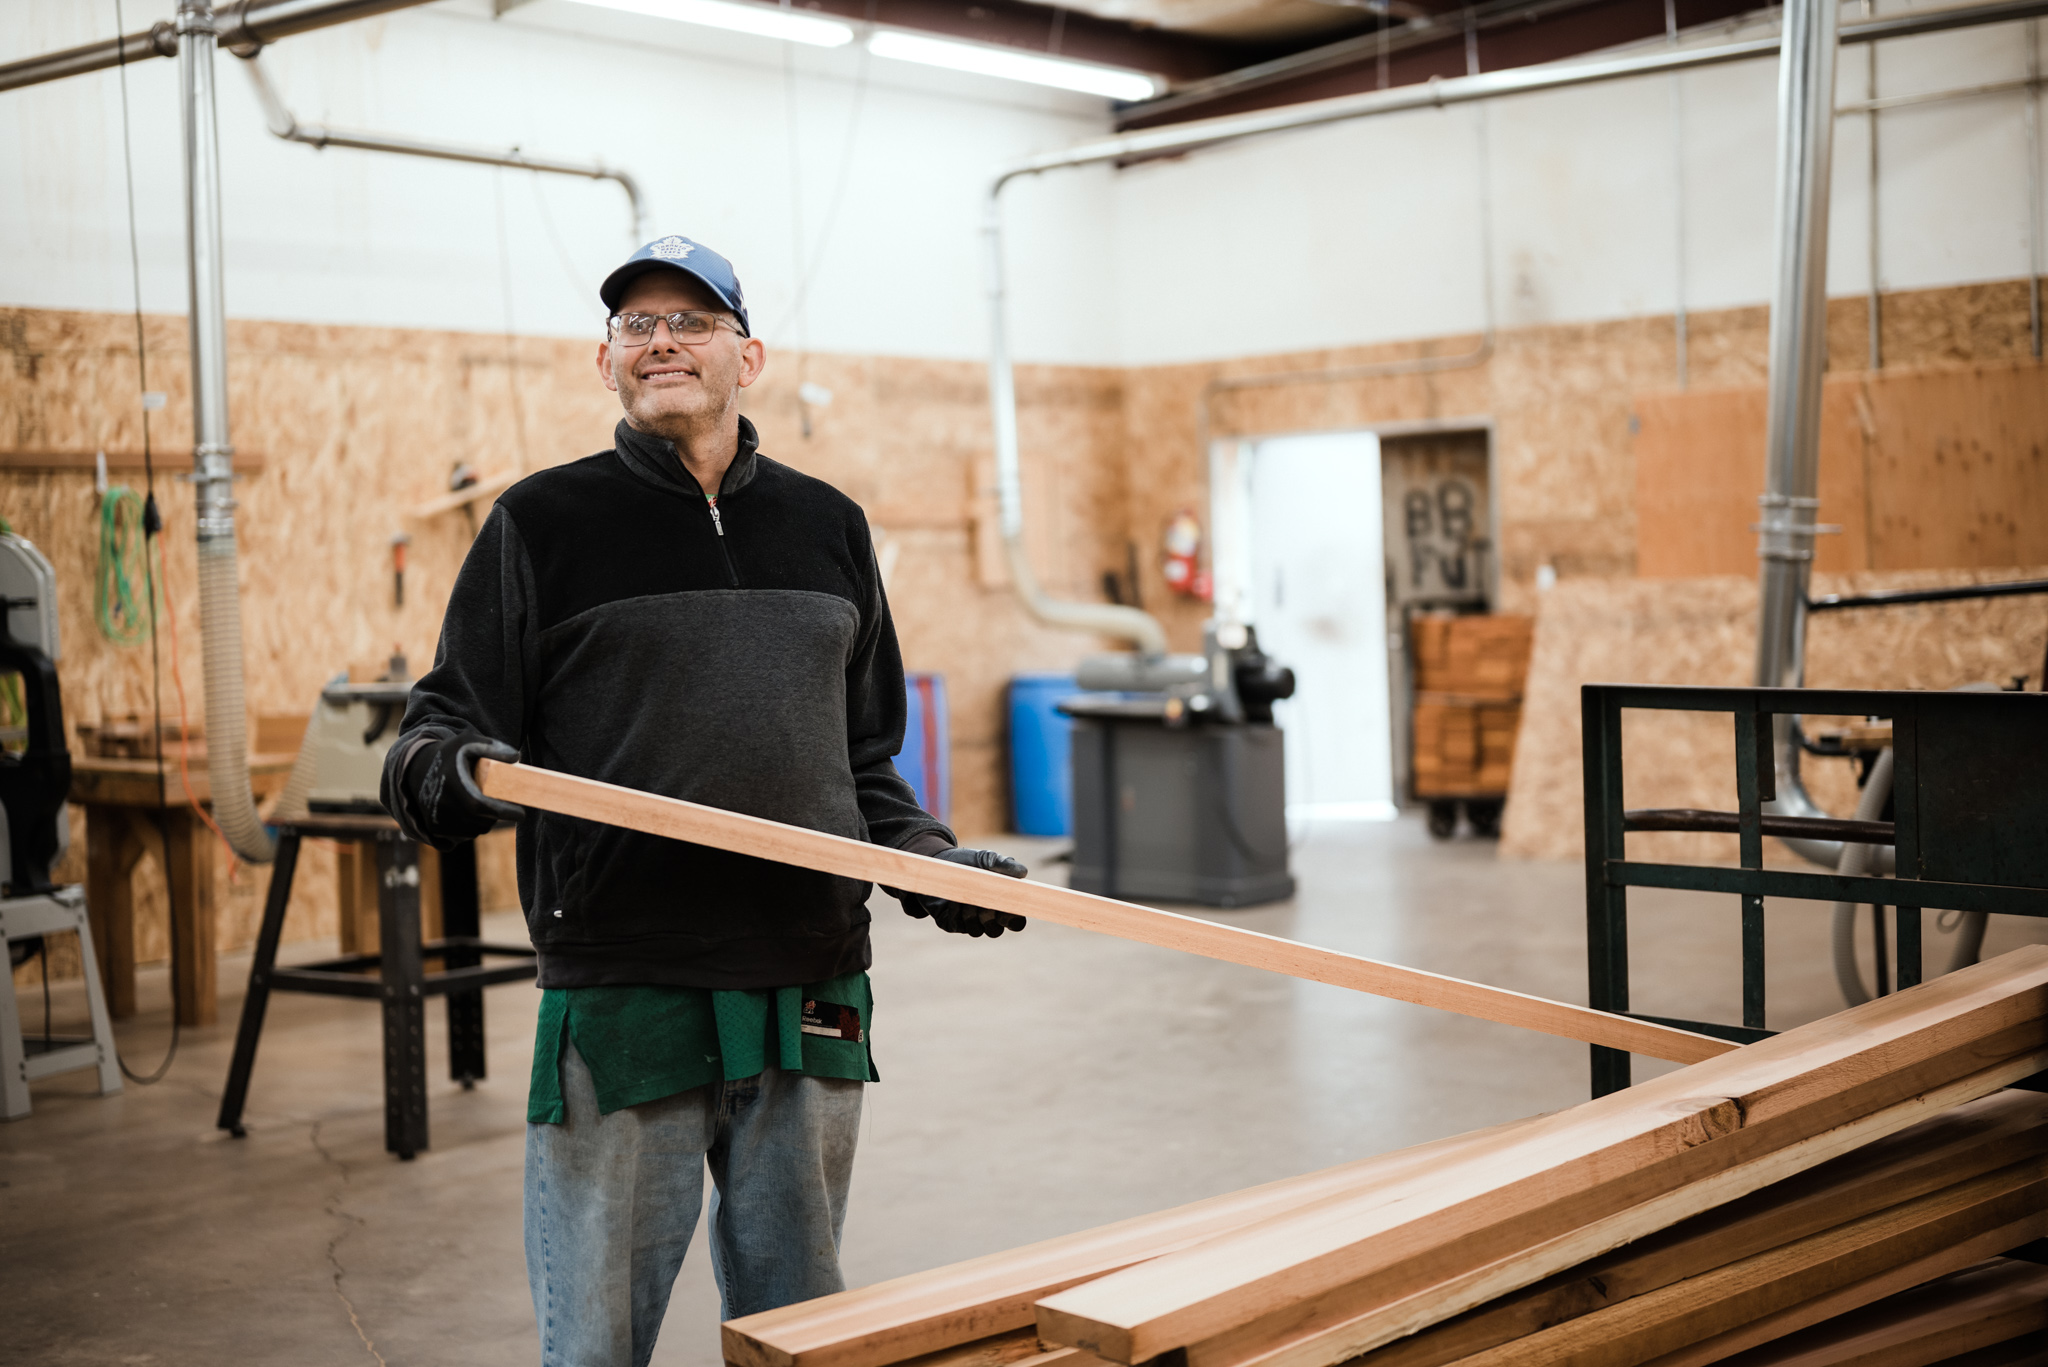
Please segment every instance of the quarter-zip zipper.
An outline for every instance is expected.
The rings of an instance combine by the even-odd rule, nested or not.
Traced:
[[[716,496],[706,495],[706,500],[718,541],[719,548],[728,573],[729,586],[736,589],[741,585],[727,544],[721,516]]]

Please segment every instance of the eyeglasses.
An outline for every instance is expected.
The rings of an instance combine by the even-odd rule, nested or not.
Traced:
[[[678,343],[695,346],[709,341],[720,324],[740,333],[739,327],[716,314],[706,311],[681,311],[665,314],[634,313],[613,315],[608,321],[609,340],[627,347],[638,347],[651,341],[658,323],[666,322],[671,335]]]

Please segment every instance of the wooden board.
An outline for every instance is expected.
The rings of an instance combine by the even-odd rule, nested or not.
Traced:
[[[1283,1308],[1186,1349],[1190,1367],[1256,1363],[1260,1367],[1325,1367],[1387,1344],[1605,1253],[1925,1119],[1949,1107],[1986,1095],[2048,1062],[2047,1050],[1943,1087],[1937,1087],[1885,1109],[1580,1226],[1513,1253],[1431,1282],[1427,1274],[1400,1281],[1366,1279],[1289,1310]]]
[[[1367,1354],[1357,1367],[1443,1367],[1695,1276],[2048,1150],[2048,1095],[2006,1090],[1958,1108],[1798,1176],[1473,1311]]]
[[[1048,1297],[1038,1306],[1041,1337],[1128,1364],[1186,1347],[1193,1367],[1197,1345],[1291,1306],[1312,1307],[1362,1282],[1378,1311],[1360,1333],[1320,1334],[1312,1354],[1290,1360],[1290,1367],[1325,1367],[1803,1169],[1926,1117],[1915,1109],[1928,1095],[1959,1086],[1947,1104],[1961,1104],[2027,1074],[2048,1042],[2048,947],[2029,947],[1538,1121],[1504,1153],[1442,1167],[1363,1198],[1325,1203]],[[1833,1150],[1825,1140],[1881,1115],[1889,1117],[1877,1131],[1850,1134]],[[1584,1246],[1586,1232],[1605,1221],[1613,1243]],[[1515,1266],[1499,1276],[1486,1273],[1506,1260]]]
[[[1528,1121],[1516,1121],[1228,1194],[1095,1229],[729,1321],[723,1328],[724,1357],[742,1367],[880,1367],[1001,1334],[1025,1333],[1036,1343],[1033,1302],[1052,1291],[1192,1244],[1278,1213],[1332,1198],[1444,1160],[1449,1154],[1498,1142]]]
[[[1725,1041],[1510,991],[1308,946],[1234,927],[1045,884],[1023,881],[881,846],[528,766],[481,761],[477,768],[483,791],[508,802],[1066,925],[1569,1038],[1687,1063],[1728,1053],[1735,1047]]]
[[[1996,1344],[2048,1331],[2048,1267],[2009,1259],[1994,1258],[1726,1360],[1728,1367],[1926,1367]],[[2036,1361],[2048,1353],[2048,1346],[2036,1339],[2031,1357]]]
[[[1988,1236],[2034,1238],[2048,1222],[2048,1153],[2038,1153],[2027,1160],[1715,1268],[1461,1360],[1461,1367],[1634,1367],[1693,1345],[1701,1345],[1803,1305],[1931,1258],[1952,1258],[1952,1268],[1975,1262],[1982,1254],[1960,1252]]]
[[[1837,1317],[1855,1312],[1889,1297],[1956,1272],[2040,1236],[2044,1218],[2036,1214],[1939,1249],[1912,1262],[1690,1346],[1651,1360],[1647,1367],[1704,1367]]]
[[[151,462],[146,462],[141,450],[100,451],[94,450],[0,450],[0,471],[15,473],[67,473],[96,474],[102,454],[109,472],[144,472],[152,462],[160,479],[190,473],[192,466],[192,455],[188,446],[182,449],[174,447],[153,450]],[[263,455],[237,449],[233,457],[234,470],[240,474],[259,474],[266,464]]]
[[[1830,376],[1823,385],[1818,520],[1842,530],[1817,542],[1815,568],[1821,572],[1894,569],[2016,567],[2048,561],[2048,373],[2038,361]],[[1763,487],[1766,391],[1757,385],[1639,395],[1634,403],[1638,573],[1649,578],[1736,573],[1754,579],[1758,497]]]

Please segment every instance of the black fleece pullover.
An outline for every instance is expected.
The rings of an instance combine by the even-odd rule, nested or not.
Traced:
[[[899,848],[936,852],[953,844],[952,832],[922,810],[891,761],[903,742],[906,707],[901,659],[863,511],[831,486],[758,454],[756,430],[742,417],[739,452],[710,503],[668,442],[618,424],[615,449],[529,476],[502,494],[471,548],[453,588],[433,669],[413,688],[401,735],[387,758],[383,800],[411,837],[427,840],[396,779],[421,743],[476,729],[542,767]],[[518,881],[544,987],[656,983],[730,990],[810,983],[870,966],[868,884],[532,810],[518,825]]]

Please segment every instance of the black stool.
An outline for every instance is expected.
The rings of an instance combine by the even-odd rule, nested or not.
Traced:
[[[243,1138],[242,1114],[270,993],[287,991],[377,999],[382,1005],[387,1150],[408,1161],[428,1146],[424,1013],[426,996],[447,996],[451,1077],[467,1088],[486,1075],[483,988],[493,984],[534,979],[538,969],[532,947],[495,944],[480,939],[479,891],[474,841],[442,856],[440,880],[444,936],[428,943],[421,939],[419,850],[388,817],[313,814],[280,825],[276,857],[217,1126]],[[348,955],[298,967],[278,968],[275,962],[301,843],[305,835],[374,844],[378,879],[380,953]],[[443,971],[427,972],[423,961],[430,955],[442,959]],[[519,962],[486,966],[485,956],[512,958]]]

